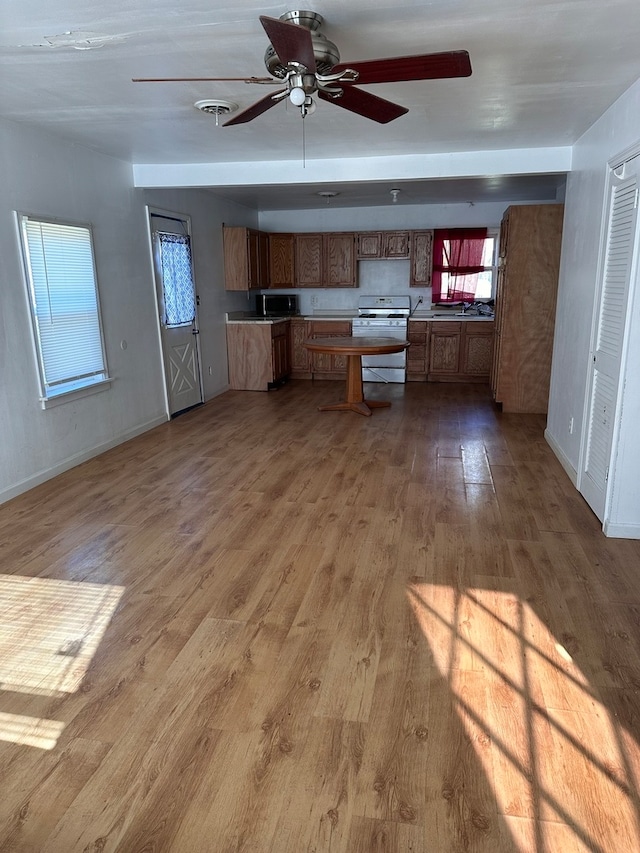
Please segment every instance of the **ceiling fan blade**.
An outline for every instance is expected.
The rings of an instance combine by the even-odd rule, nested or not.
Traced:
[[[344,86],[342,96],[334,98],[320,90],[316,93],[324,100],[379,123],[387,123],[394,120],[407,113],[408,109],[353,86]]]
[[[260,16],[260,21],[281,63],[286,66],[293,62],[303,65],[311,74],[316,72],[316,63],[310,30],[303,26],[282,21],[278,19],[266,16]]]
[[[262,84],[281,84],[282,81],[269,77],[259,77],[252,76],[248,77],[197,77],[155,78],[132,78],[132,82],[189,82],[194,81],[199,82],[203,81],[226,82],[238,82]]]
[[[390,83],[407,81],[462,77],[470,76],[472,71],[468,52],[464,50],[438,53],[373,60],[351,63],[341,63],[332,68],[332,73],[348,68],[355,70],[359,75],[357,85],[380,83]]]
[[[224,123],[223,126],[229,126],[249,122],[280,102],[278,95],[282,95],[288,90],[282,90],[279,92],[271,93],[236,115]]]

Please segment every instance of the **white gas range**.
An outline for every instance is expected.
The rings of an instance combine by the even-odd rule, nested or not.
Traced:
[[[410,296],[361,296],[358,303],[358,316],[352,320],[352,336],[357,337],[388,337],[407,340],[408,319],[410,312]],[[406,381],[406,351],[387,355],[362,357],[363,381],[403,383]]]

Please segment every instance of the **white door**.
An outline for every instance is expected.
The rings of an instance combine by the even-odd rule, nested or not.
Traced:
[[[604,259],[594,346],[591,356],[591,383],[589,399],[589,414],[586,425],[587,432],[581,468],[580,490],[598,518],[604,522],[607,494],[607,485],[618,406],[618,393],[625,327],[634,255],[637,239],[638,183],[638,170],[640,157],[636,157],[611,172],[606,244]]]
[[[150,217],[154,266],[159,312],[162,347],[170,416],[175,415],[202,403],[203,399],[198,340],[197,303],[191,251],[190,224],[187,218],[167,214],[161,215],[151,212]]]

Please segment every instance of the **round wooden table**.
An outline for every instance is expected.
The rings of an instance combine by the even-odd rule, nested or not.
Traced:
[[[346,400],[342,402],[318,407],[318,411],[335,411],[350,410],[365,416],[371,416],[373,408],[390,407],[391,401],[365,400],[364,396],[362,376],[362,355],[370,356],[401,352],[409,346],[409,341],[386,337],[344,337],[308,338],[303,344],[309,351],[347,356],[347,371]]]

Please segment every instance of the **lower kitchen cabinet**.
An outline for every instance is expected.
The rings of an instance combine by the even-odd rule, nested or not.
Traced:
[[[429,360],[428,371],[429,379],[450,378],[459,374],[460,350],[462,327],[462,321],[452,322],[446,321],[431,324],[429,347]]]
[[[409,320],[407,333],[410,346],[407,352],[407,381],[470,382],[487,382],[490,375],[493,351],[494,331],[494,322],[489,320],[477,321],[449,321]]]
[[[312,378],[321,379],[342,379],[346,378],[347,356],[324,353],[310,353],[310,371]],[[351,336],[351,322],[347,320],[308,321],[307,328],[309,338]]]
[[[487,382],[490,376],[493,348],[494,321],[469,321],[437,321],[430,323],[429,342],[429,355],[427,369],[428,381]]]
[[[291,377],[299,379],[311,379],[311,374],[310,353],[303,345],[305,340],[310,336],[309,329],[309,322],[301,317],[295,317],[290,319],[290,347],[291,369]]]
[[[461,338],[460,369],[466,381],[488,381],[490,376],[492,362],[494,341],[494,322],[467,322],[464,327],[464,333]]]
[[[284,381],[291,373],[289,342],[289,320],[270,323],[227,323],[227,345],[230,387],[235,390],[253,390],[266,391]]]
[[[407,368],[406,377],[407,381],[425,381],[427,377],[428,353],[428,342],[430,323],[423,321],[409,320],[408,325],[407,336],[410,346],[407,351]]]

